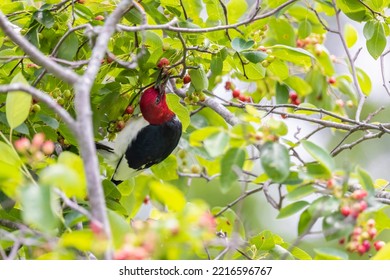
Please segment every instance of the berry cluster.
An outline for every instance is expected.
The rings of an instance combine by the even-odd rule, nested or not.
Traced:
[[[270,49],[268,49],[264,46],[259,46],[257,49],[257,50],[262,51],[268,54],[268,57],[260,63],[265,68],[269,67],[270,64],[275,60],[275,56],[272,55],[272,50]]]
[[[239,89],[235,88],[235,85],[230,81],[226,81],[225,85],[225,89],[228,90],[232,90],[232,97],[237,99],[243,102],[244,102],[248,103],[252,101],[250,96],[243,94]]]
[[[261,29],[254,31],[252,37],[253,35],[253,40],[257,42],[259,42],[263,40],[265,36],[265,33],[268,29],[268,25],[264,25]]]
[[[195,104],[199,102],[202,102],[206,100],[206,95],[202,92],[193,92],[191,93],[187,92],[187,96],[184,99],[185,104],[189,105],[190,104]]]
[[[311,34],[311,35],[304,39],[298,39],[296,42],[297,47],[302,48],[309,49],[313,49],[315,54],[318,56],[322,55],[323,49],[321,44],[322,44],[325,38],[325,36],[323,33],[322,35],[318,34]]]
[[[351,252],[357,252],[360,256],[366,253],[370,250],[372,246],[378,251],[385,245],[385,241],[374,241],[377,235],[377,230],[375,226],[375,220],[369,219],[364,226],[356,226],[353,230],[348,239],[349,241],[346,246],[347,250]],[[342,244],[345,242],[345,239],[340,239],[338,243]]]
[[[297,106],[301,104],[301,100],[299,99],[298,94],[294,91],[290,91],[289,94],[289,102],[294,105],[298,105]]]
[[[45,135],[42,133],[36,133],[31,141],[29,139],[24,137],[17,140],[14,143],[15,150],[31,165],[42,161],[46,158],[44,157],[50,155],[54,152],[55,147],[53,142],[49,140],[45,140]]]
[[[59,105],[63,106],[68,103],[71,99],[72,98],[72,94],[70,90],[68,89],[67,89],[62,92],[61,91],[59,88],[55,88],[50,94],[56,101]]]
[[[367,209],[368,205],[365,199],[366,198],[368,194],[366,190],[359,189],[354,191],[349,198],[345,200],[343,205],[340,209],[341,214],[346,217],[352,216],[356,220],[360,214]]]

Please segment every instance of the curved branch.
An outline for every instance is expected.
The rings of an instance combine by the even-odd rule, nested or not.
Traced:
[[[53,61],[46,56],[38,49],[25,38],[22,36],[11,27],[12,25],[0,10],[0,27],[9,38],[16,44],[27,54],[28,54],[31,60],[45,68],[46,70],[54,75],[60,79],[70,84],[75,84],[79,80],[79,76],[74,72],[68,68],[66,68]]]

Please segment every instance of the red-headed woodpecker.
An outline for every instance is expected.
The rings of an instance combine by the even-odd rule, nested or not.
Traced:
[[[97,146],[101,153],[108,163],[115,167],[115,171],[112,180],[113,182],[123,181],[130,178],[135,175],[135,172],[149,167],[162,161],[169,156],[178,144],[182,133],[182,124],[175,114],[169,108],[166,102],[166,94],[163,85],[156,85],[145,90],[142,94],[140,100],[140,109],[143,116],[137,119],[132,118],[123,129],[118,134],[114,142],[99,142]]]

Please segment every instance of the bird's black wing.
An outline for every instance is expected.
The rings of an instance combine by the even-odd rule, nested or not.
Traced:
[[[177,146],[181,136],[182,130],[182,125],[175,115],[173,119],[161,125],[149,125],[143,128],[129,146],[125,153],[125,157],[130,168],[138,170],[147,168],[162,161],[171,154],[171,153]]]

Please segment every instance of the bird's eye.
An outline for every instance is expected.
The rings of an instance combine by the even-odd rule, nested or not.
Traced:
[[[157,106],[160,102],[161,101],[159,96],[157,96],[155,102],[155,103]]]

